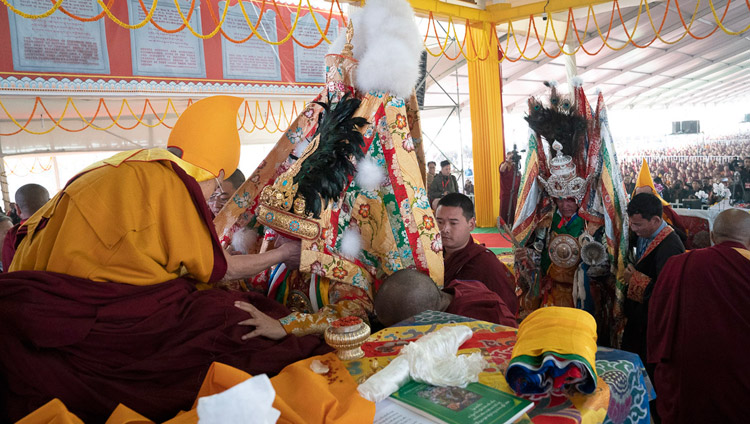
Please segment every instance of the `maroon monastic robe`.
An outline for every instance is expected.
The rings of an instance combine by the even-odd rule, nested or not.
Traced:
[[[515,316],[509,309],[503,300],[495,293],[491,291],[482,283],[478,281],[451,280],[443,289],[444,292],[453,295],[453,300],[445,312],[516,328],[517,324]]]
[[[515,167],[510,167],[505,171],[500,171],[500,216],[509,226],[513,225],[515,215],[515,211],[518,198],[518,193],[520,185],[521,175],[516,169]],[[514,179],[514,172],[515,174],[515,182]]]
[[[190,409],[210,365],[215,361],[230,365],[252,374],[277,373],[285,366],[304,358],[330,351],[321,338],[289,336],[277,341],[259,337],[244,341],[240,337],[253,329],[236,323],[249,318],[249,314],[235,307],[234,301],[247,301],[276,320],[291,313],[287,308],[260,294],[232,292],[217,289],[196,291],[194,279],[182,278],[145,286],[94,281],[46,271],[17,271],[0,275],[0,422],[19,419],[56,397],[85,422],[104,422],[118,404],[122,403],[152,420],[160,422],[175,416],[181,410]],[[194,204],[174,207],[196,207],[212,235],[214,262],[212,282],[225,275],[227,265],[213,226],[212,218],[197,182],[178,168],[174,169],[191,194]]]
[[[5,237],[3,241],[2,257],[0,259],[2,262],[4,272],[8,271],[16,249],[17,243],[16,243],[18,231],[22,223],[16,225],[9,230]]]
[[[750,261],[734,249],[744,247],[738,243],[726,242],[709,248],[695,250],[670,258],[662,270],[650,301],[648,329],[648,361],[656,364],[655,383],[657,408],[663,423],[745,423],[750,419],[750,361],[747,356],[750,351]]]
[[[492,291],[498,294],[515,317],[518,311],[518,299],[514,293],[515,279],[506,266],[498,260],[496,255],[489,250],[483,245],[475,243],[472,237],[464,248],[449,255],[445,260],[444,282],[449,282],[453,280],[472,280],[482,282]]]

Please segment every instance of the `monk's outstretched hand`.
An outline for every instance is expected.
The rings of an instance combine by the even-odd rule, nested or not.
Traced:
[[[242,336],[242,340],[247,340],[254,337],[263,336],[276,341],[288,335],[279,321],[265,314],[249,303],[237,301],[234,306],[250,314],[251,318],[238,323],[238,325],[255,326],[254,330]]]

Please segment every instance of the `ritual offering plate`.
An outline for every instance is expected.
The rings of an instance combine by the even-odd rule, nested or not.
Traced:
[[[325,340],[328,345],[336,349],[336,354],[340,360],[352,360],[361,358],[365,355],[361,347],[370,335],[370,327],[362,321],[360,317],[348,316],[333,322],[326,330],[324,334]]]
[[[584,263],[591,266],[598,265],[602,263],[607,261],[607,254],[606,249],[603,244],[595,241],[590,241],[582,245],[581,252],[581,256]]]
[[[580,249],[577,240],[572,236],[565,234],[559,234],[550,241],[549,252],[550,260],[556,265],[562,268],[570,268],[574,266],[579,262],[580,256]]]

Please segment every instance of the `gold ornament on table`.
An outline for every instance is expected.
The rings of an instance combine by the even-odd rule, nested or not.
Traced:
[[[363,322],[361,318],[350,316],[333,322],[326,330],[324,334],[325,340],[328,345],[336,349],[336,355],[340,360],[345,361],[359,359],[364,357],[364,352],[361,347],[370,335],[370,327]]]

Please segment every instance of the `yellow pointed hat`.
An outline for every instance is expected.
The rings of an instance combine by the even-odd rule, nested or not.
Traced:
[[[651,188],[654,195],[658,197],[665,206],[669,204],[661,197],[655,187],[650,171],[648,164],[644,158],[638,175],[633,194],[635,193],[635,189],[647,186]]]
[[[179,118],[169,136],[167,147],[179,149],[182,153],[181,159],[207,171],[215,177],[223,170],[226,178],[236,170],[239,161],[240,151],[240,140],[237,128],[237,112],[243,101],[241,98],[230,96],[213,96],[202,99],[188,107]]]

